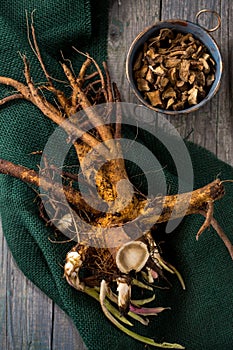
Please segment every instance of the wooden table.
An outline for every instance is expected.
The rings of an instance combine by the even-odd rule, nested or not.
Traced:
[[[109,16],[109,67],[113,79],[119,86],[124,101],[137,102],[130,88],[125,75],[125,64],[126,54],[131,42],[141,30],[159,20],[177,18],[195,21],[195,14],[202,8],[215,9],[222,17],[222,28],[213,34],[221,49],[224,65],[224,72],[220,90],[212,100],[198,111],[187,116],[169,117],[170,122],[175,125],[182,136],[188,136],[190,140],[209,149],[221,159],[233,165],[233,98],[233,7],[230,0],[204,0],[200,1],[156,0],[122,0],[120,5],[116,0],[111,2]],[[68,317],[30,282],[23,276],[12,259],[0,228],[0,249],[1,253],[0,264],[0,350],[85,350],[84,346],[77,331]],[[202,17],[202,25],[211,26],[215,25],[210,18]]]

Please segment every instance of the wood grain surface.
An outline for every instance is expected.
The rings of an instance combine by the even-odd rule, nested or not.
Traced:
[[[195,22],[195,15],[200,9],[207,8],[217,11],[222,19],[221,29],[212,34],[220,47],[224,65],[224,71],[220,90],[213,99],[198,111],[185,116],[168,117],[183,137],[189,135],[189,139],[213,152],[221,159],[233,166],[233,104],[232,100],[233,72],[233,7],[230,0],[210,0],[192,1],[186,0],[182,1],[176,0],[122,0],[119,6],[119,1],[115,0],[110,3],[109,20],[109,67],[113,80],[118,84],[124,101],[138,103],[130,88],[125,75],[125,62],[127,52],[132,41],[139,32],[156,21],[175,18],[186,19]],[[68,317],[29,281],[24,277],[15,264],[5,242],[1,228],[0,229],[0,349],[13,350],[84,350],[85,347],[77,331]],[[210,16],[203,15],[200,19],[200,24],[209,28],[215,25],[215,19]]]

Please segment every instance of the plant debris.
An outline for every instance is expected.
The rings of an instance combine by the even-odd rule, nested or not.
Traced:
[[[133,69],[137,87],[144,97],[153,107],[157,107],[161,109],[177,111],[186,109],[197,104],[206,97],[215,79],[216,64],[205,45],[195,38],[191,33],[185,34],[166,28],[162,28],[158,35],[149,39],[143,46],[143,50],[138,52]]]

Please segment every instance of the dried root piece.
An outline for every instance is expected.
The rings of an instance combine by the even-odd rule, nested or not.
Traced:
[[[149,39],[137,56],[133,67],[135,80],[138,88],[143,94],[144,98],[153,106],[166,110],[182,110],[199,103],[208,93],[215,79],[215,63],[213,59],[205,46],[191,34],[182,34],[166,28],[162,28],[156,37]],[[174,91],[172,96],[166,92],[170,89]]]

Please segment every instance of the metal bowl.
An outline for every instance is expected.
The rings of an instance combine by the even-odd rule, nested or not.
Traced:
[[[202,28],[199,24],[184,20],[176,19],[161,21],[143,30],[133,41],[128,52],[126,62],[126,75],[132,89],[140,102],[149,108],[162,113],[173,115],[189,113],[198,109],[208,102],[216,93],[219,89],[222,73],[222,58],[218,46],[213,38],[209,33],[219,28],[221,23],[219,15],[215,12],[211,10],[200,10],[196,16],[198,20],[199,15],[204,12],[213,12],[218,17],[218,25],[214,28],[210,29]],[[162,109],[152,106],[149,102],[144,99],[142,92],[140,92],[134,79],[133,68],[135,60],[139,51],[142,50],[144,43],[148,41],[152,37],[158,34],[161,28],[167,28],[185,34],[190,33],[204,45],[207,49],[215,62],[216,71],[215,72],[215,79],[206,97],[197,104],[182,110],[176,111]]]

